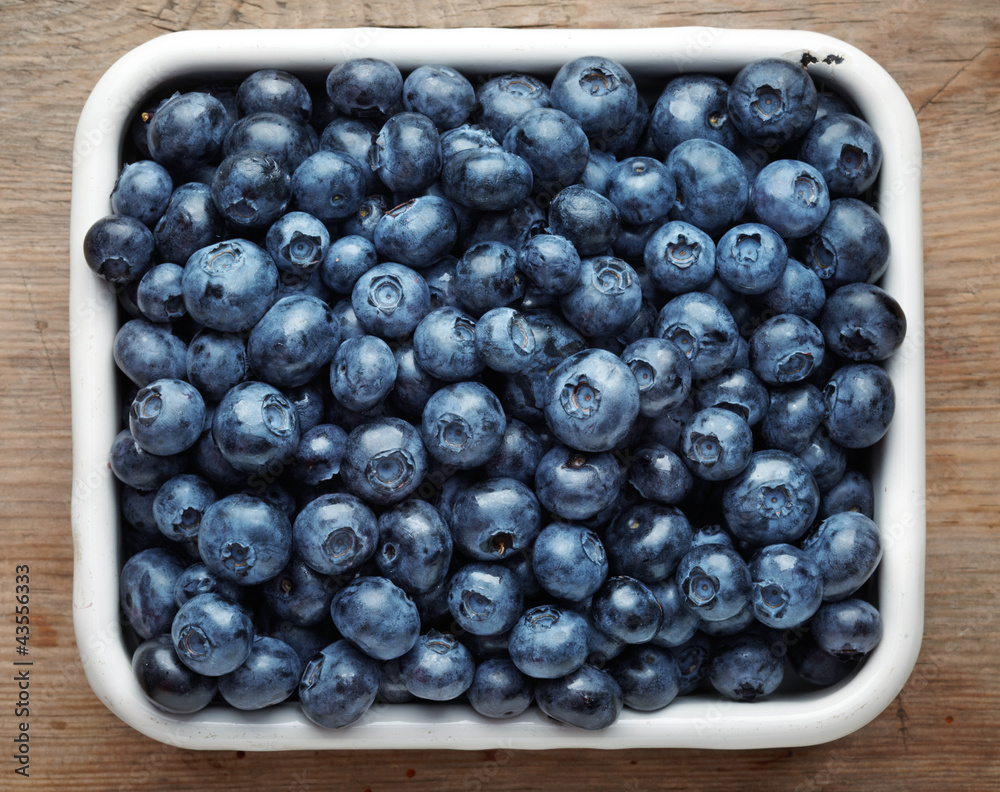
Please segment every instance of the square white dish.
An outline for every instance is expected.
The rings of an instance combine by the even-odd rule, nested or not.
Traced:
[[[169,34],[136,48],[113,65],[95,87],[81,115],[75,139],[70,248],[70,304],[73,454],[72,524],[75,553],[73,608],[76,636],[87,677],[97,696],[124,722],[162,742],[187,748],[241,750],[436,748],[505,749],[686,747],[719,749],[785,747],[822,743],[852,733],[877,716],[902,689],[917,659],[923,631],[925,527],[925,447],[920,138],[915,116],[904,94],[888,74],[868,56],[840,40],[812,32],[677,28],[629,30],[410,30],[374,29],[238,31],[198,31]],[[112,342],[118,325],[114,291],[86,266],[82,242],[89,225],[110,212],[109,195],[119,172],[122,145],[137,107],[166,83],[249,74],[259,68],[281,68],[299,74],[323,75],[339,61],[358,56],[390,59],[404,72],[424,63],[446,63],[469,75],[522,71],[550,77],[563,62],[588,53],[617,59],[639,79],[702,71],[730,76],[751,59],[776,56],[798,61],[809,54],[814,77],[850,98],[882,139],[884,150],[877,205],[891,240],[890,264],[881,285],[900,302],[909,323],[906,343],[887,365],[898,395],[894,423],[876,451],[872,474],[876,497],[875,519],[883,533],[884,555],[877,573],[878,607],[885,623],[882,642],[853,676],[833,688],[776,695],[752,704],[739,704],[708,694],[684,697],[652,715],[624,710],[616,725],[596,733],[557,724],[535,709],[504,722],[481,718],[467,705],[375,705],[359,723],[333,732],[311,724],[293,703],[251,714],[216,705],[190,716],[168,715],[147,702],[133,679],[119,615],[117,571],[121,568],[117,486],[106,457],[120,423]]]

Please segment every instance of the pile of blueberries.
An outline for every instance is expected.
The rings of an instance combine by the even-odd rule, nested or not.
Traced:
[[[555,720],[593,730],[611,725],[624,707],[648,713],[699,690],[747,702],[770,696],[785,679],[823,687],[846,678],[883,635],[870,579],[883,554],[874,512],[869,450],[886,433],[894,412],[894,388],[881,365],[903,342],[906,323],[898,302],[877,285],[888,263],[888,233],[869,200],[883,158],[878,137],[841,96],[818,89],[804,63],[772,58],[750,63],[728,80],[700,73],[640,86],[620,63],[594,55],[569,61],[548,81],[517,72],[471,80],[451,67],[422,65],[405,76],[390,62],[365,57],[342,62],[316,83],[273,69],[160,97],[138,115],[108,215],[88,229],[84,253],[92,270],[115,286],[123,319],[112,349],[127,396],[109,464],[120,483],[125,562],[120,575],[121,606],[134,642],[133,672],[146,697],[167,712],[192,713],[219,699],[245,711],[296,699],[309,720],[331,729],[355,722],[376,702],[463,700],[482,716],[507,719],[536,706]]]

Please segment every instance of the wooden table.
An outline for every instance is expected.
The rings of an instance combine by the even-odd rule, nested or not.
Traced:
[[[308,13],[292,2],[153,0],[131,9],[116,0],[75,1],[0,2],[0,185],[0,517],[3,533],[0,600],[6,643],[12,638],[15,565],[30,563],[32,595],[31,779],[13,776],[13,682],[0,680],[0,787],[73,790],[251,788],[310,790],[463,789],[699,790],[816,789],[983,790],[1000,788],[1000,753],[995,749],[1000,717],[1000,632],[992,615],[1000,609],[996,441],[1000,435],[1000,368],[995,327],[1000,310],[997,208],[1000,204],[1000,3],[988,0],[805,3],[744,2],[736,12],[713,0],[669,3],[452,3],[312,3]],[[686,25],[812,29],[840,37],[872,55],[896,78],[916,109],[923,137],[928,461],[926,632],[916,671],[898,699],[869,726],[834,744],[807,748],[724,753],[666,750],[523,753],[458,752],[300,753],[274,755],[227,752],[185,752],[150,741],[119,721],[93,695],[82,673],[71,622],[70,450],[67,271],[72,136],[80,109],[96,80],[123,52],[166,31],[195,28],[389,26],[527,26],[642,27]]]

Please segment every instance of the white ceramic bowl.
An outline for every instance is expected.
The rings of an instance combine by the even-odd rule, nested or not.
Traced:
[[[612,749],[642,747],[755,748],[814,744],[840,738],[874,719],[899,693],[915,665],[923,629],[925,526],[923,319],[920,140],[915,115],[900,88],[876,62],[844,42],[812,32],[680,28],[629,30],[401,30],[379,29],[182,32],[152,40],[122,57],[96,85],[82,113],[75,140],[71,227],[70,298],[73,448],[72,524],[75,552],[73,605],[76,636],[88,679],[99,698],[126,723],[159,741],[189,748],[244,750],[367,748],[541,749],[571,747]],[[298,74],[325,75],[334,64],[351,57],[377,57],[396,62],[404,72],[424,63],[447,63],[470,75],[522,70],[550,76],[564,62],[585,54],[601,54],[621,62],[638,78],[698,71],[730,75],[751,60],[775,55],[799,61],[807,52],[816,59],[809,68],[816,77],[851,98],[882,139],[885,153],[880,179],[878,207],[891,237],[891,259],[883,285],[901,303],[908,320],[908,340],[887,366],[896,386],[897,408],[893,425],[876,453],[873,474],[877,503],[875,518],[884,536],[884,556],[878,571],[878,605],[884,621],[884,640],[851,678],[830,689],[783,692],[753,704],[734,703],[712,695],[684,697],[652,715],[624,710],[616,725],[595,733],[556,724],[534,709],[506,722],[484,719],[466,705],[377,705],[354,726],[330,732],[311,724],[293,702],[253,714],[215,705],[191,716],[172,716],[149,705],[133,679],[119,620],[118,571],[121,565],[116,483],[108,465],[108,451],[119,426],[119,402],[111,347],[117,327],[114,292],[88,269],[81,248],[88,226],[110,212],[109,195],[120,169],[120,151],[134,111],[144,99],[168,82],[246,74],[259,68],[283,68]]]

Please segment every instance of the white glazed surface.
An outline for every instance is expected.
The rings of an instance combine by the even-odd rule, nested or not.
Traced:
[[[165,743],[194,749],[235,750],[436,748],[507,749],[678,747],[733,749],[801,746],[834,740],[860,728],[881,713],[903,687],[916,661],[923,630],[925,527],[925,448],[920,140],[916,120],[908,100],[890,76],[868,56],[837,39],[811,32],[696,28],[625,30],[401,30],[360,28],[343,30],[203,31],[169,34],[125,54],[99,81],[82,112],[75,139],[71,218],[70,309],[73,452],[72,526],[75,555],[73,606],[75,633],[88,680],[99,698],[121,719],[143,733]],[[637,78],[697,71],[731,74],[750,60],[777,55],[798,61],[806,51],[818,58],[809,71],[851,98],[882,139],[885,154],[879,184],[879,211],[892,239],[890,261],[883,285],[902,305],[908,320],[908,340],[887,366],[897,393],[896,417],[875,459],[876,520],[883,533],[884,556],[878,571],[878,605],[884,621],[884,639],[853,677],[830,689],[782,693],[752,704],[735,703],[714,695],[682,697],[655,714],[624,711],[615,725],[599,732],[582,731],[551,721],[535,709],[511,720],[488,720],[464,705],[375,705],[358,724],[332,732],[309,723],[294,702],[252,714],[214,705],[192,716],[170,716],[149,704],[134,681],[122,635],[118,609],[119,527],[116,483],[106,460],[120,422],[111,347],[118,324],[113,290],[88,269],[81,249],[88,226],[110,212],[109,195],[118,174],[122,141],[137,105],[162,85],[172,81],[244,74],[265,67],[320,75],[349,57],[380,57],[397,63],[404,72],[424,63],[445,63],[471,74],[525,71],[551,75],[565,61],[584,54],[600,54],[622,62]]]

